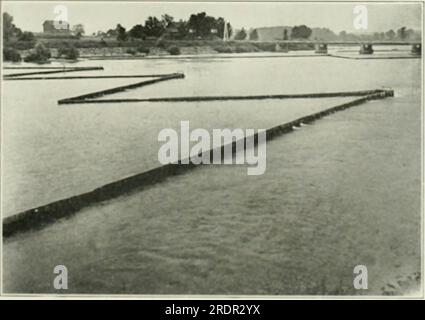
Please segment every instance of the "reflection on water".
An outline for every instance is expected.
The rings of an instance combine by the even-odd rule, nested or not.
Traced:
[[[105,71],[89,74],[138,74],[184,72],[187,77],[116,95],[128,97],[263,94],[345,91],[391,87],[396,91],[396,98],[372,102],[331,116],[269,143],[266,175],[249,178],[243,166],[215,166],[205,167],[142,192],[84,210],[72,218],[57,223],[38,232],[23,234],[7,241],[4,248],[5,292],[24,292],[31,288],[36,292],[50,292],[50,266],[61,264],[70,266],[71,292],[131,293],[205,293],[272,294],[338,293],[362,294],[351,289],[353,266],[363,263],[369,267],[370,290],[365,294],[380,294],[384,285],[420,269],[420,60],[342,60],[325,57],[316,58],[284,58],[203,60],[95,61],[105,67]],[[85,80],[84,85],[78,80],[43,82],[5,81],[4,114],[4,205],[6,215],[59,198],[81,192],[107,182],[157,165],[158,131],[165,127],[179,128],[180,120],[189,120],[194,127],[217,128],[265,128],[340,103],[343,99],[278,100],[258,101],[57,106],[58,99],[138,81],[133,79],[109,80]],[[37,262],[31,258],[35,251],[38,257]],[[80,65],[94,65],[93,60]]]

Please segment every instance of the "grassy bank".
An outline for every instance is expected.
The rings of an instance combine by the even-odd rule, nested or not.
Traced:
[[[242,41],[232,41],[224,42],[220,40],[139,40],[133,39],[126,41],[119,41],[115,39],[109,39],[87,38],[80,39],[74,38],[61,39],[55,38],[42,38],[35,41],[9,41],[5,47],[8,51],[13,51],[20,54],[24,58],[33,50],[37,43],[41,43],[51,51],[51,56],[56,57],[63,47],[71,47],[77,49],[80,57],[97,56],[105,56],[114,57],[121,56],[169,55],[192,54],[239,53],[264,52],[296,51],[299,50],[314,50],[313,44],[307,44],[297,43],[287,44],[276,42]]]
[[[42,43],[49,48],[59,48],[65,43],[70,44],[77,48],[96,48],[115,47],[136,48],[140,46],[143,46],[147,48],[172,46],[185,47],[201,47],[205,46],[218,47],[237,47],[256,48],[263,51],[273,51],[277,42],[283,45],[284,41],[270,41],[266,42],[254,41],[232,41],[224,42],[220,40],[143,40],[133,39],[125,41],[121,41],[114,39],[84,38],[80,39],[76,38],[40,38],[36,41]],[[7,46],[19,50],[32,49],[35,45],[34,41],[9,41]],[[288,45],[290,50],[304,50],[313,49],[313,46],[309,44],[297,43],[293,43]]]

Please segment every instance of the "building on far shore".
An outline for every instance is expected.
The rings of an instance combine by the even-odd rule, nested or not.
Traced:
[[[56,34],[60,33],[61,34],[71,34],[69,22],[65,21],[61,21],[45,20],[43,24],[43,32],[46,33],[52,34]]]

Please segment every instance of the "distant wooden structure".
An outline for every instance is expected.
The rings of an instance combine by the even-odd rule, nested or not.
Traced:
[[[43,24],[43,31],[44,33],[53,34],[70,34],[71,32],[69,23],[67,21],[63,21],[59,20],[58,21],[50,20],[46,20]]]

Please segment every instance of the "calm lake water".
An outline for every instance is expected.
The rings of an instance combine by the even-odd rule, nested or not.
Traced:
[[[385,60],[348,60],[325,57],[274,58],[83,61],[74,66],[102,65],[106,70],[80,73],[90,75],[145,74],[183,72],[186,77],[110,96],[116,98],[189,96],[196,95],[244,95],[325,92],[363,90],[390,87],[395,90],[395,98],[370,102],[325,118],[267,144],[267,170],[263,176],[247,176],[245,166],[205,166],[148,189],[83,210],[71,218],[60,221],[41,230],[18,235],[6,240],[4,247],[4,292],[52,292],[53,266],[63,264],[69,268],[70,288],[67,293],[220,294],[382,294],[382,288],[391,283],[405,293],[412,289],[409,281],[420,269],[421,59]],[[156,139],[161,128],[179,128],[181,120],[189,120],[192,128],[268,128],[350,100],[346,98],[178,103],[148,103],[57,105],[59,99],[141,81],[146,79],[89,79],[91,80],[7,81],[3,82],[3,216],[9,216],[24,210],[87,191],[109,182],[159,166],[157,155],[160,144]],[[360,263],[369,268],[369,290],[361,292],[352,289],[353,267]]]

